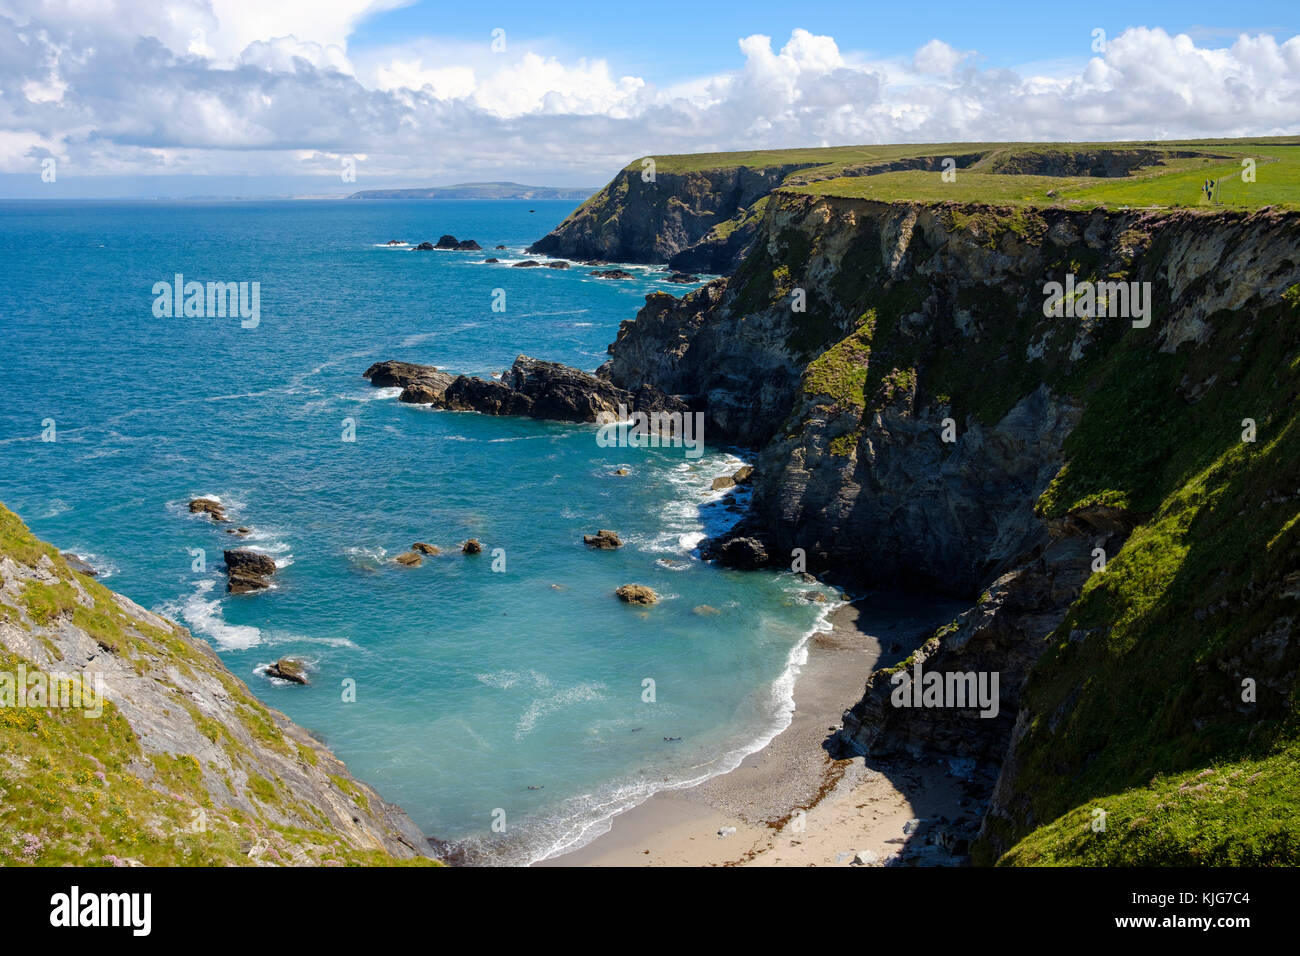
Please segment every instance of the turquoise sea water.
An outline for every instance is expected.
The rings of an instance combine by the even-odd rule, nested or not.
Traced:
[[[0,203],[0,498],[42,537],[104,569],[106,584],[192,628],[263,699],[315,732],[362,778],[409,812],[427,834],[465,843],[475,859],[524,863],[599,834],[608,816],[653,792],[728,769],[787,722],[793,671],[822,609],[790,575],[732,573],[701,563],[691,551],[704,532],[735,519],[708,486],[743,460],[719,447],[692,461],[679,449],[600,448],[594,427],[436,411],[397,403],[396,390],[372,388],[359,374],[372,362],[392,357],[482,376],[502,371],[520,352],[594,371],[618,329],[652,289],[683,292],[644,269],[631,281],[597,280],[579,266],[566,271],[483,264],[488,255],[512,261],[573,208],[564,202]],[[246,329],[234,318],[154,318],[152,285],[178,274],[194,280],[260,282],[260,324]],[[244,545],[267,550],[281,566],[273,590],[254,595],[225,595],[220,551],[236,539],[185,506],[195,495],[217,495],[234,521],[255,530]],[[480,241],[485,252],[417,252],[383,247],[388,239],[435,241],[443,232]],[[274,683],[260,669],[284,655],[303,657],[312,668],[309,688]],[[647,610],[621,605],[612,590],[629,581],[650,585],[665,599]],[[616,552],[590,552],[581,537],[600,528],[616,529],[628,544]],[[391,560],[417,540],[449,552],[410,569]],[[471,535],[485,544],[482,556],[463,557],[456,546]],[[494,289],[505,289],[506,312],[491,311]],[[355,425],[355,442],[342,441],[346,419]],[[355,702],[344,701],[344,681],[355,682]]]

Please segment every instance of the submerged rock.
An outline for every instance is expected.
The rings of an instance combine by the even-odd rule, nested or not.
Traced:
[[[628,604],[644,606],[652,605],[658,602],[659,598],[654,590],[646,586],[635,584],[626,584],[615,590],[618,598]]]
[[[594,270],[589,273],[592,276],[605,279],[630,279],[634,278],[633,274],[621,269],[606,269],[604,270]]]
[[[623,542],[615,531],[602,529],[593,535],[584,535],[584,543],[595,549],[616,549],[622,546]]]
[[[538,267],[542,264],[534,260],[525,260],[523,261],[512,264],[512,268],[523,268]]]
[[[274,560],[265,553],[244,549],[235,549],[223,551],[228,576],[227,591],[231,593],[247,593],[265,589],[270,586],[269,578],[275,574],[277,569]]]

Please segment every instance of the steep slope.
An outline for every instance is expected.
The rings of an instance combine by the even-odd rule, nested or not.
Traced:
[[[431,863],[427,841],[407,816],[349,775],[343,764],[303,729],[256,700],[209,648],[182,628],[147,611],[70,567],[55,549],[35,539],[17,517],[0,506],[0,841],[0,863],[47,865],[390,865],[400,862]]]
[[[791,163],[759,167],[737,166],[681,172],[658,170],[650,180],[639,160],[629,165],[556,228],[529,248],[530,253],[585,260],[672,263],[673,267],[709,271],[730,268],[735,254],[749,240],[758,219],[742,214],[746,222],[738,233],[734,224],[721,235],[710,233],[717,226],[733,218],[777,187],[791,171],[817,163]],[[709,236],[709,251],[699,250],[688,258],[681,255]]]
[[[1293,408],[1300,382],[1300,215],[1267,209],[1255,213],[1041,208],[852,199],[784,188],[772,194],[753,244],[736,273],[680,299],[652,295],[635,322],[624,323],[602,374],[623,389],[649,383],[705,409],[711,440],[740,441],[759,448],[752,512],[734,534],[759,543],[773,565],[788,565],[799,548],[811,568],[862,585],[901,585],[970,597],[976,606],[932,639],[907,666],[1002,673],[1001,716],[984,721],[965,709],[911,710],[888,706],[889,673],[876,674],[845,722],[844,741],[866,752],[927,751],[1002,760],[1002,776],[975,855],[983,862],[1297,862],[1300,827],[1280,796],[1296,780],[1297,585],[1300,445]],[[1151,309],[1128,315],[1046,316],[1046,282],[1126,283],[1101,290],[1106,305],[1132,294]],[[1086,827],[1095,801],[1111,815],[1103,833]]]

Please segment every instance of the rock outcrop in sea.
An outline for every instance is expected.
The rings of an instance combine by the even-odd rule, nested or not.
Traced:
[[[433,367],[392,361],[375,363],[362,374],[375,386],[403,386],[399,400],[454,410],[475,411],[492,415],[512,415],[579,423],[614,421],[621,408],[628,412],[686,413],[690,406],[650,385],[630,391],[616,387],[607,380],[558,363],[544,361],[521,355],[498,381],[465,376],[452,376]]]
[[[273,558],[264,553],[247,549],[232,549],[223,552],[228,574],[227,591],[231,593],[246,593],[267,589],[271,584],[270,578],[275,574],[277,569]]]

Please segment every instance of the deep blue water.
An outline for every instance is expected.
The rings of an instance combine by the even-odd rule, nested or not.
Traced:
[[[678,449],[600,448],[595,428],[407,407],[359,376],[374,361],[394,357],[481,376],[501,372],[521,352],[594,371],[623,319],[633,318],[648,290],[684,291],[641,269],[632,281],[597,280],[584,270],[516,269],[482,262],[487,255],[513,260],[572,209],[568,202],[285,202],[219,203],[0,203],[0,499],[44,538],[102,568],[108,585],[192,628],[261,698],[320,735],[357,775],[407,810],[428,834],[467,842],[492,860],[523,863],[601,829],[601,819],[652,791],[726,769],[787,720],[792,669],[819,614],[790,576],[719,571],[691,555],[706,526],[732,520],[708,485],[741,462],[729,450],[713,448],[694,461]],[[190,280],[260,282],[260,324],[244,329],[237,318],[155,318],[153,285],[178,273]],[[220,553],[235,537],[185,507],[195,495],[215,495],[281,566],[273,591],[226,596]],[[486,252],[417,252],[383,247],[387,239],[436,240],[443,232],[480,241]],[[302,657],[313,670],[309,688],[273,683],[261,669],[283,655]],[[613,588],[630,581],[653,586],[665,600],[642,611],[617,602]],[[617,529],[628,545],[616,552],[590,552],[580,538],[600,528]],[[449,551],[410,569],[391,560],[419,540]],[[461,556],[456,545],[473,535],[486,547],[479,557]],[[505,289],[506,312],[491,311],[494,289]],[[343,701],[347,680],[356,681],[356,702]],[[505,813],[505,833],[490,829],[498,810]],[[355,442],[342,441],[345,419],[355,426]],[[643,701],[645,680],[654,680],[655,701]],[[202,551],[207,567],[195,572],[193,550]],[[52,419],[56,441],[40,440]]]

